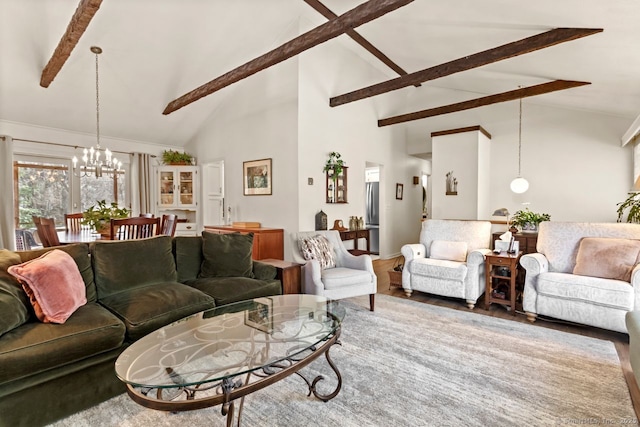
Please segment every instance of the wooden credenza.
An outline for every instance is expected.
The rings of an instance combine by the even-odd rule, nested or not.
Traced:
[[[226,226],[204,226],[205,231],[217,233],[230,233],[239,232],[244,234],[253,233],[253,251],[252,256],[253,260],[270,259],[284,260],[284,230],[273,228],[253,228]]]
[[[370,253],[370,234],[369,229],[362,229],[360,230],[351,230],[339,231],[341,240],[345,241],[352,240],[354,241],[354,248],[348,251],[355,255],[368,254]],[[358,247],[358,240],[362,238],[366,240],[366,250],[362,249]]]

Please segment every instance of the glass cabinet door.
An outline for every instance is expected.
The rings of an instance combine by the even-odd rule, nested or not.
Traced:
[[[161,170],[159,175],[160,181],[160,197],[159,204],[162,206],[173,206],[176,200],[174,195],[175,185],[175,172],[171,170]]]
[[[180,181],[180,205],[194,205],[194,171],[179,171]]]

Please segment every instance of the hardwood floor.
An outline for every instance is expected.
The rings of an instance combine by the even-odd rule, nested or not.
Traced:
[[[543,327],[605,340],[612,341],[617,351],[624,377],[627,383],[636,415],[640,420],[640,390],[630,366],[629,355],[629,340],[627,334],[571,323],[549,318],[540,317],[532,325],[539,327]],[[400,298],[407,298],[401,287],[390,286],[388,271],[393,269],[395,259],[383,260],[379,259],[373,261],[374,270],[378,278],[378,293],[389,295]],[[414,292],[411,297],[412,300],[459,310],[469,311],[464,301],[460,299],[444,297],[418,292]],[[515,317],[504,307],[493,303],[488,311],[478,306],[472,311],[480,315],[492,316],[519,322],[531,324],[522,312],[517,311]]]

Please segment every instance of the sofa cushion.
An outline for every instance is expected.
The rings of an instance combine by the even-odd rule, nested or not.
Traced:
[[[100,299],[100,302],[124,322],[128,341],[134,341],[161,327],[195,313],[214,307],[215,303],[213,298],[193,288],[177,282],[166,282],[164,283],[157,283],[141,287],[134,287],[128,290]]]
[[[77,265],[84,282],[86,290],[86,297],[88,302],[95,302],[97,298],[93,269],[91,264],[91,260],[89,254],[89,244],[85,243],[79,243],[75,244],[71,244],[49,248],[38,249],[27,251],[21,251],[17,252],[20,256],[22,263],[39,257],[45,253],[54,249],[63,251],[69,254],[74,260]]]
[[[173,240],[173,251],[175,259],[177,274],[177,280],[182,283],[188,280],[196,279],[199,274],[203,259],[203,242],[201,236],[176,236]]]
[[[556,298],[584,302],[628,311],[633,309],[634,303],[634,292],[632,287],[626,282],[610,279],[576,275],[567,273],[548,272],[539,274],[536,286],[538,294]]]
[[[441,279],[447,279],[461,282],[465,280],[468,270],[466,264],[462,262],[444,260],[440,260],[428,258],[419,258],[413,260],[408,267],[411,274],[413,274]]]
[[[638,258],[640,253],[640,240],[612,238],[583,238],[580,242],[576,258],[576,264],[572,274],[619,280],[630,282],[632,270],[638,262]]]
[[[220,277],[218,278],[203,278],[187,281],[186,284],[203,292],[214,298],[217,306],[223,305],[231,303],[265,296],[278,295],[282,293],[281,284],[279,280],[260,280],[252,278],[246,278],[240,277],[232,278]]]
[[[10,266],[7,271],[19,280],[28,296],[33,307],[37,318],[44,323],[54,323],[63,324],[75,310],[86,303],[85,286],[81,275],[76,264],[70,255],[62,251],[56,249],[45,253],[39,257],[21,264]]]
[[[203,260],[199,277],[244,277],[253,278],[252,267],[253,233],[244,234],[238,233],[225,233],[221,234],[203,231],[202,235],[203,239]]]
[[[326,290],[337,289],[355,285],[361,285],[364,283],[372,283],[372,278],[371,273],[365,270],[359,270],[340,267],[322,270],[321,274],[321,278]]]
[[[301,237],[298,242],[300,251],[305,260],[316,260],[319,262],[321,269],[334,268],[336,264],[334,251],[332,245],[326,237],[321,235],[317,235],[309,237]]]
[[[13,265],[20,264],[21,260],[20,256],[16,253],[5,249],[0,249],[0,336],[9,331],[25,323],[30,318],[29,305],[29,301],[22,287],[16,279],[7,272],[7,268]]]
[[[462,262],[466,262],[467,252],[467,242],[453,241],[435,240],[431,242],[430,254],[430,258],[433,259],[446,260]]]
[[[145,287],[151,284],[158,283],[175,282],[177,277],[174,258],[173,259],[171,236],[158,236],[153,238],[119,241],[96,241],[92,247],[92,261],[99,300],[136,287]]]
[[[3,335],[0,341],[0,384],[2,384],[76,362],[120,347],[123,343],[125,330],[123,323],[107,310],[96,303],[88,303],[79,308],[63,325],[34,322],[29,322]]]

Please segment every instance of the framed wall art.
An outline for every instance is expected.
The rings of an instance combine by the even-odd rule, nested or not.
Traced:
[[[396,186],[396,199],[398,200],[402,200],[403,198],[403,184],[399,183],[397,183]]]
[[[243,162],[243,193],[245,196],[250,195],[272,195],[272,158],[257,160]]]

